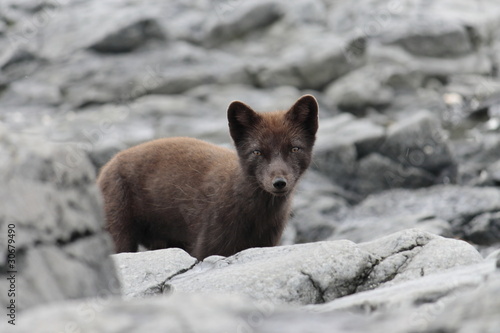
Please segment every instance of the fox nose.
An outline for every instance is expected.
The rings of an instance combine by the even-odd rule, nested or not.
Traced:
[[[277,189],[277,190],[281,190],[285,188],[287,185],[287,183],[285,179],[281,177],[276,177],[273,181],[273,187]]]

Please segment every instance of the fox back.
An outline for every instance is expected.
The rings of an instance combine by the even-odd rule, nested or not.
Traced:
[[[305,94],[289,110],[266,113],[257,113],[241,102],[232,102],[228,109],[229,130],[237,152],[192,138],[164,138],[141,144],[119,153],[103,167],[98,178],[98,184],[103,194],[107,229],[113,238],[117,252],[136,252],[140,243],[149,249],[180,247],[200,260],[210,255],[221,255],[228,256],[247,248],[273,246],[277,244],[288,219],[292,194],[300,177],[309,166],[318,125],[318,107],[315,98]]]

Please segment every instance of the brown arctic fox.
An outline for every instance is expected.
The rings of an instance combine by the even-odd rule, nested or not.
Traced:
[[[140,243],[149,249],[180,247],[200,260],[210,255],[228,256],[247,248],[274,246],[278,243],[290,212],[291,195],[300,177],[309,166],[318,125],[318,104],[312,95],[304,95],[289,110],[266,113],[257,113],[248,106],[238,101],[230,103],[227,113],[230,132],[237,152],[192,138],[164,138],[141,144],[119,153],[103,167],[98,178],[98,184],[104,196],[106,227],[114,240],[116,252],[136,252]]]

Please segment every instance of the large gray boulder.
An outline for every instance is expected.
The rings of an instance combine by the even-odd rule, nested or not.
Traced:
[[[199,263],[189,260],[182,251],[170,249],[147,253],[127,254],[127,261],[131,263],[141,261],[143,256],[151,266],[146,273],[138,273],[150,277],[141,279],[133,278],[133,283],[124,283],[124,294],[135,297],[163,293],[179,292],[200,293],[235,293],[248,295],[255,299],[292,304],[312,304],[323,303],[362,291],[392,285],[450,269],[454,267],[482,262],[482,257],[473,247],[462,241],[447,239],[415,229],[411,229],[382,238],[372,242],[357,245],[347,241],[322,242],[267,248],[255,248],[246,250],[228,258],[212,256]],[[134,275],[124,264],[122,254],[115,256],[124,277]],[[174,263],[171,270],[164,273],[163,263],[165,258]]]
[[[0,302],[4,308],[14,298],[17,311],[52,301],[115,294],[119,293],[119,286],[113,263],[109,256],[112,251],[111,239],[103,230],[103,218],[100,194],[95,183],[95,170],[83,151],[72,145],[49,143],[38,137],[18,134],[0,126],[0,183],[0,227],[3,236],[0,240],[0,255],[2,267],[7,267],[7,241],[15,251],[14,266],[1,272],[0,288],[7,291],[12,284],[7,279],[10,275],[9,271],[15,271],[15,295],[9,296],[5,293],[0,294]],[[15,233],[7,232],[8,228]],[[14,236],[7,239],[8,234]]]
[[[176,292],[183,292],[236,293],[249,295],[256,299],[269,300],[282,303],[301,304],[322,303],[354,292],[356,286],[355,281],[370,271],[373,264],[373,260],[368,252],[360,250],[354,243],[346,241],[324,243],[316,243],[266,248],[255,248],[246,250],[228,258],[218,257],[210,257],[186,272],[164,280],[161,285],[169,284],[161,290],[165,293]]]

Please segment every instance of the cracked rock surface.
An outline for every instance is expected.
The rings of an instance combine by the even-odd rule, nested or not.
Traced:
[[[122,253],[113,255],[112,258],[115,263],[121,283],[122,293],[126,298],[131,297],[143,297],[147,295],[160,292],[164,289],[163,285],[165,281],[182,272],[192,268],[199,262],[181,249],[173,248],[164,250],[148,251],[141,253]]]
[[[70,325],[75,325],[83,332],[93,331],[114,333],[155,331],[162,330],[175,333],[188,332],[218,332],[249,331],[263,333],[339,332],[360,333],[372,332],[377,333],[422,333],[451,332],[455,333],[478,332],[495,333],[500,325],[499,310],[500,272],[495,256],[476,264],[458,267],[423,277],[389,286],[342,297],[327,303],[297,307],[291,307],[272,300],[261,300],[237,294],[175,292],[168,296],[133,299],[125,303],[116,297],[86,303],[98,309],[90,319],[82,310],[79,302],[55,304],[26,311],[26,319],[16,328],[18,332],[32,332],[33,327],[43,327],[47,332],[62,331]],[[212,264],[224,258],[206,258]],[[197,270],[198,263],[192,270]]]
[[[194,293],[235,293],[248,295],[255,299],[294,304],[314,304],[323,303],[362,291],[388,286],[430,275],[456,267],[482,262],[482,256],[470,245],[462,241],[447,239],[415,229],[412,229],[390,235],[372,242],[357,245],[347,241],[332,241],[271,248],[261,248],[249,249],[227,258],[215,256],[206,259],[200,263],[196,263],[183,252],[177,249],[169,249],[143,253],[114,255],[122,276],[134,279],[135,285],[123,282],[124,294],[136,297],[148,294],[185,292]],[[134,270],[145,277],[141,282],[124,263],[124,257],[131,264],[143,259],[145,263],[135,265]],[[168,271],[163,273],[166,258],[171,264]],[[162,281],[157,281],[156,287],[151,285],[152,279],[149,274]],[[150,268],[145,269],[142,265],[146,265]]]

